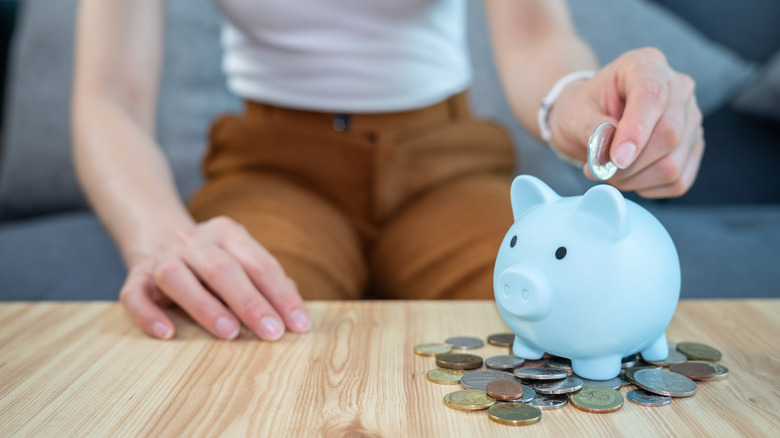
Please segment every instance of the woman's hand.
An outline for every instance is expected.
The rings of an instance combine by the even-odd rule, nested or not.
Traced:
[[[120,301],[138,325],[151,336],[167,340],[174,336],[175,328],[170,318],[162,311],[161,306],[172,302],[178,305],[214,336],[223,339],[234,339],[239,333],[242,322],[260,338],[268,341],[280,339],[286,328],[296,332],[307,332],[310,327],[309,316],[294,282],[287,276],[277,260],[240,225],[227,217],[219,217],[206,222],[181,229],[155,255],[138,258],[133,264],[120,294]]]
[[[609,152],[611,159],[620,169],[608,182],[623,191],[635,191],[643,197],[654,198],[680,196],[687,192],[695,180],[704,150],[702,115],[694,97],[694,81],[688,76],[675,71],[669,66],[663,54],[656,49],[646,48],[628,52],[600,70],[590,79],[569,84],[558,97],[549,115],[553,143],[564,153],[585,162],[587,141],[594,129],[603,122],[610,122],[617,127]],[[584,166],[585,175],[594,180],[588,168]]]

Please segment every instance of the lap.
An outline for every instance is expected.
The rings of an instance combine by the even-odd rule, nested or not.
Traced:
[[[508,176],[495,174],[480,174],[442,185],[411,202],[381,229],[372,250],[370,264],[375,277],[373,286],[380,298],[425,299],[460,299],[464,298],[493,299],[492,277],[495,260],[501,241],[512,222]]]

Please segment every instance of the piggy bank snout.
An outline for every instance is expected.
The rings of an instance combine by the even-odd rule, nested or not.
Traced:
[[[544,274],[537,269],[529,267],[522,267],[512,266],[501,272],[498,277],[496,287],[496,297],[500,306],[513,315],[526,319],[541,319],[549,313],[551,304],[550,286]]]

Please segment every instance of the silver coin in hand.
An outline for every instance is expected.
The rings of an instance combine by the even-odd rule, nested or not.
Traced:
[[[607,180],[613,176],[617,170],[617,166],[609,159],[609,148],[616,130],[615,126],[609,123],[603,123],[594,130],[589,139],[587,147],[587,161],[589,169],[595,178],[602,181]]]

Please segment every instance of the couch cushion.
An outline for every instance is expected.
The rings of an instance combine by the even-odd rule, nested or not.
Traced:
[[[126,274],[120,255],[109,236],[93,214],[87,211],[50,215],[36,219],[0,224],[0,300],[116,300]]]
[[[668,207],[655,205],[648,208],[664,225],[674,241],[680,259],[682,276],[682,286],[681,297],[686,298],[780,298],[780,229],[780,205],[703,206]]]
[[[0,161],[0,218],[21,217],[83,207],[85,203],[73,171],[70,143],[69,115],[74,25],[77,0],[26,0],[22,6],[12,49],[5,123],[4,155]],[[158,108],[158,137],[166,153],[170,157],[177,186],[185,198],[200,184],[199,160],[205,144],[205,135],[211,119],[218,113],[239,107],[239,101],[227,92],[220,66],[219,24],[217,11],[210,0],[168,0],[167,7],[165,62]]]
[[[680,259],[682,275],[682,298],[778,298],[780,277],[780,206],[698,206],[672,207],[652,204],[649,208],[667,229],[676,245]],[[0,225],[0,300],[116,300],[126,272],[116,248],[94,215],[88,212],[72,212]]]

